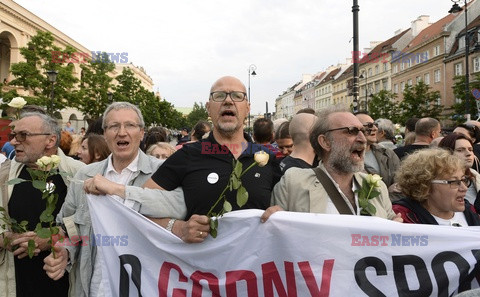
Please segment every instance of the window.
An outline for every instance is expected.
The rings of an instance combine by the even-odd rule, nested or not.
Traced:
[[[408,59],[407,62],[406,68],[410,68],[411,66],[411,59]]]
[[[425,75],[424,73],[424,83],[427,85],[431,84],[430,83],[430,73],[426,73]]]
[[[379,65],[376,65],[375,68],[375,74],[378,74],[379,72]]]
[[[460,37],[459,40],[459,49],[463,49],[465,46],[465,37]]]
[[[398,72],[398,64],[395,64],[393,68],[393,72],[394,74]]]
[[[383,70],[384,72],[388,71],[388,64],[387,63],[383,63]]]
[[[380,90],[380,82],[378,81],[376,82],[375,83],[375,93],[378,93]]]
[[[440,46],[438,45],[434,47],[433,55],[434,57],[440,55]]]
[[[473,71],[475,72],[479,72],[480,70],[480,56],[479,56],[473,59],[473,67],[474,65],[473,69],[474,67]]]
[[[412,79],[408,79],[407,84],[411,86],[412,86]]]
[[[384,79],[382,83],[383,83],[383,90],[387,90],[388,88],[388,80],[386,79]]]
[[[368,70],[368,77],[371,77],[372,75],[372,70],[370,67]]]
[[[416,79],[416,83],[417,85],[420,81],[421,83],[422,77],[421,76],[417,76]]]
[[[401,82],[400,85],[400,89],[403,94],[403,92],[405,87],[404,82]]]
[[[400,65],[400,69],[401,71],[405,69],[405,64],[402,62]]]
[[[394,84],[394,93],[398,93],[398,84]]]
[[[462,63],[458,63],[454,65],[454,72],[455,76],[457,76],[462,75],[463,69],[462,70],[463,66]]]
[[[434,73],[434,82],[437,83],[441,81],[441,74],[440,70],[435,70]]]
[[[427,62],[429,58],[429,51],[427,51],[424,53],[424,58],[427,59],[423,62]]]

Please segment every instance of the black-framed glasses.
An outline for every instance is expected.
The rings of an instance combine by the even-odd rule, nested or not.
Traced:
[[[48,135],[50,135],[53,133],[31,133],[23,131],[19,132],[13,132],[8,134],[8,138],[10,142],[12,140],[15,138],[17,142],[21,142],[25,141],[28,136]]]
[[[447,184],[451,187],[449,188],[455,189],[459,188],[462,182],[467,188],[472,184],[472,180],[469,177],[465,176],[462,179],[458,180],[432,180],[431,183],[436,184]]]
[[[365,127],[360,128],[353,126],[351,127],[344,127],[326,130],[325,133],[340,130],[345,130],[345,132],[351,135],[358,135],[359,132],[361,132],[364,134],[366,134],[367,131],[366,131]]]
[[[221,91],[217,91],[215,92],[211,92],[210,95],[211,99],[216,102],[222,102],[226,100],[227,96],[230,96],[231,100],[235,102],[240,102],[244,100],[245,100],[247,94],[244,92],[239,91],[227,92]]]
[[[378,127],[378,124],[373,122],[370,122],[363,125],[363,126],[368,129],[373,129],[374,127]]]

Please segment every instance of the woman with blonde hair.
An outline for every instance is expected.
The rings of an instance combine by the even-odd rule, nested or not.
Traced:
[[[147,155],[150,155],[162,160],[166,159],[172,155],[177,150],[171,144],[164,142],[158,142],[158,143],[150,145],[146,152]]]
[[[480,219],[473,207],[465,198],[467,190],[472,182],[470,176],[465,175],[465,162],[457,156],[452,154],[448,150],[437,148],[418,150],[404,159],[396,175],[396,181],[401,191],[406,197],[393,202],[393,209],[395,213],[401,213],[404,223],[413,223],[456,226],[480,226]]]

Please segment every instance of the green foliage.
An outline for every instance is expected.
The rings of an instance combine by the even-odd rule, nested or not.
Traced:
[[[399,117],[398,122],[403,123],[408,119],[414,117],[420,118],[425,117],[430,117],[439,119],[444,107],[438,104],[438,100],[440,97],[440,91],[430,91],[431,87],[422,82],[420,82],[413,86],[407,85],[404,90],[403,95],[403,100],[399,104],[400,115]]]
[[[56,51],[65,54],[71,54],[76,50],[69,46],[63,50],[53,44],[54,38],[50,32],[37,31],[37,35],[33,36],[26,46],[20,49],[20,52],[26,61],[13,64],[11,67],[11,72],[16,78],[10,82],[10,85],[22,86],[27,90],[33,91],[34,96],[31,100],[27,100],[29,104],[34,104],[42,106],[47,106],[49,111],[51,111],[51,101],[50,96],[52,88],[52,84],[48,79],[47,70],[55,70],[58,72],[57,79],[54,85],[54,93],[53,110],[59,110],[69,106],[71,101],[74,100],[75,95],[73,89],[78,81],[73,74],[74,67],[73,64],[54,63],[52,56],[52,52]]]
[[[188,114],[187,119],[187,126],[190,127],[194,127],[197,122],[201,120],[207,120],[208,118],[208,113],[205,106],[204,107],[203,103],[198,104],[197,102],[194,102],[193,110]]]
[[[376,94],[372,95],[372,96],[368,103],[368,109],[370,116],[374,119],[384,118],[392,120],[395,124],[399,122],[398,106],[398,102],[396,100],[397,95],[390,91],[382,90]]]
[[[105,109],[110,103],[108,96],[108,91],[113,89],[113,78],[108,74],[115,69],[115,65],[108,60],[108,54],[103,52],[98,60],[91,60],[87,63],[81,64],[82,74],[78,91],[75,100],[72,104],[74,106],[84,113],[88,117],[94,119],[100,117]]]
[[[465,76],[455,76],[454,81],[453,90],[455,98],[460,99],[460,102],[453,104],[453,111],[450,115],[452,120],[453,120],[458,124],[462,123],[466,120],[465,116],[466,106],[465,96],[466,92],[465,81]],[[480,89],[480,73],[476,73],[475,77],[471,77],[469,84],[470,91],[469,96],[469,112],[472,116],[472,119],[475,119],[479,116],[476,104],[476,101],[471,92],[471,90],[476,89]]]

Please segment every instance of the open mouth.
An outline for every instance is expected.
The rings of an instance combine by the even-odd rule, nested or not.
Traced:
[[[118,147],[124,148],[128,146],[129,144],[129,142],[127,141],[125,141],[121,140],[123,141],[118,141],[117,144]]]
[[[352,152],[352,156],[356,159],[362,160],[364,158],[364,154],[365,148],[363,147],[356,147],[358,148],[354,148]]]

